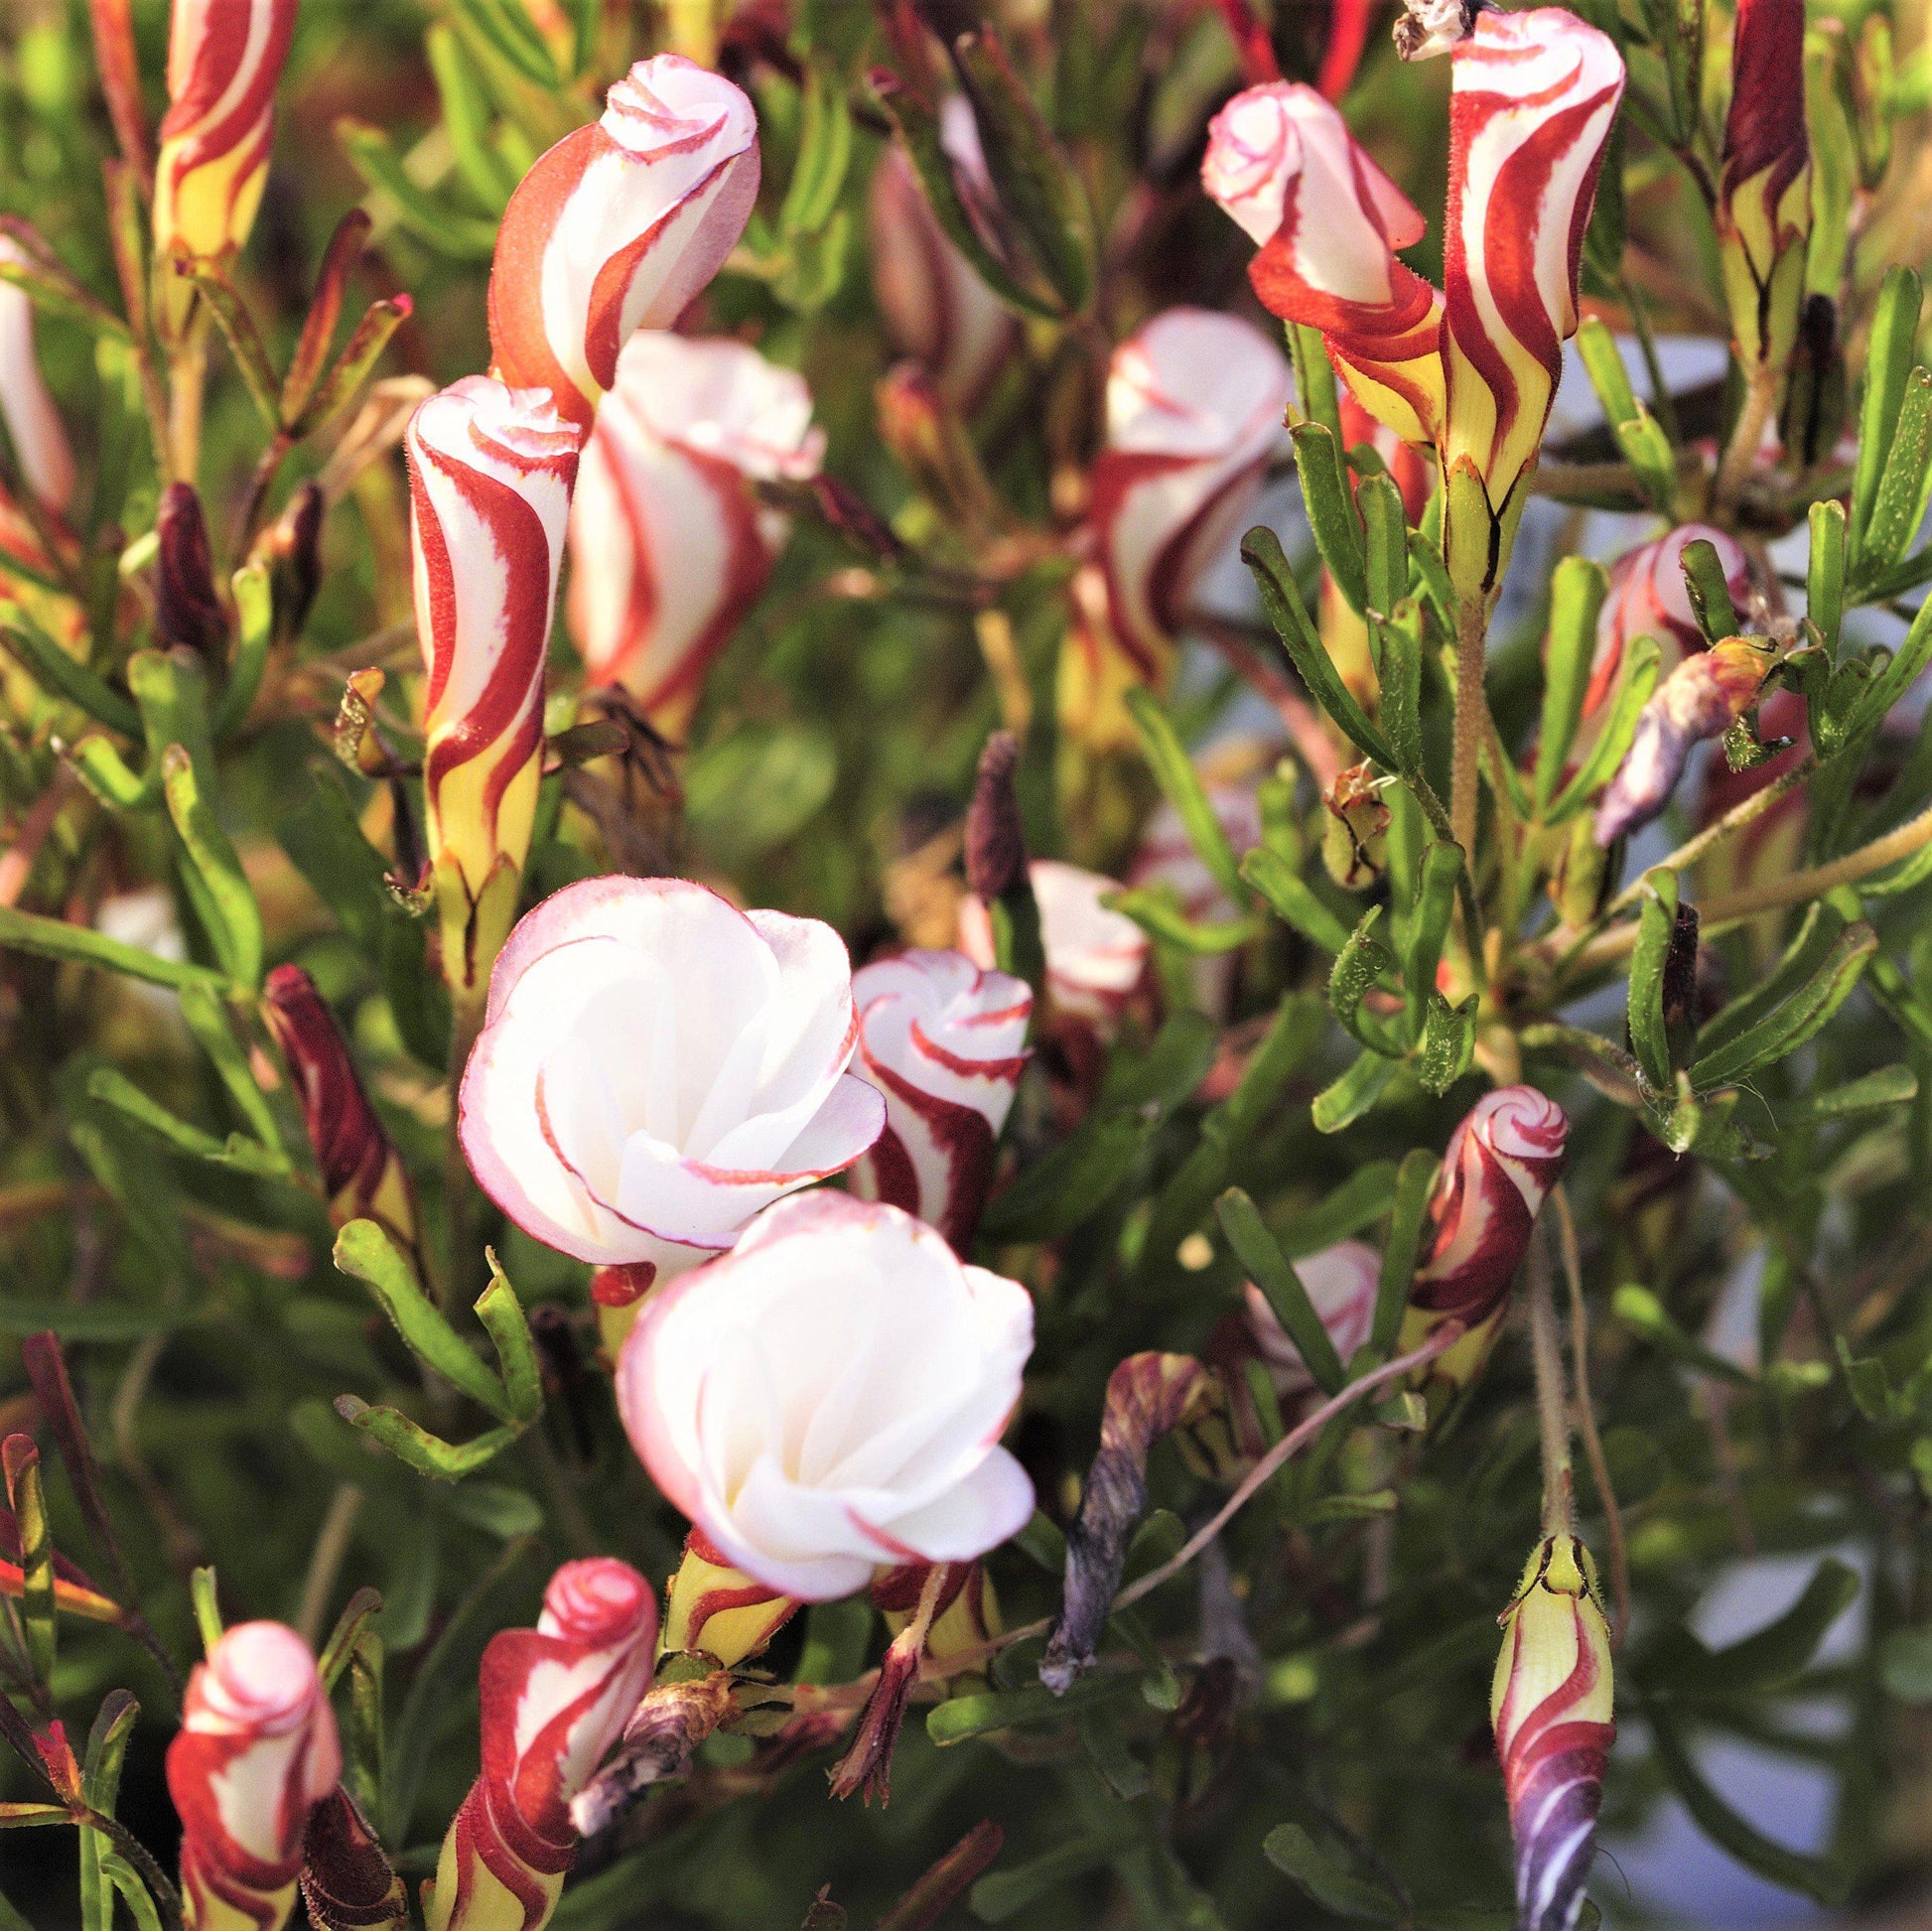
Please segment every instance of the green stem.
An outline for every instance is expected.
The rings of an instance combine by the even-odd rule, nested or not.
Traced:
[[[1528,1302],[1543,1473],[1543,1534],[1550,1536],[1574,1533],[1575,1516],[1569,1400],[1562,1358],[1561,1338],[1546,1240],[1532,1239],[1528,1260]]]
[[[1486,652],[1487,607],[1480,598],[1463,598],[1458,611],[1450,802],[1449,813],[1452,836],[1473,861],[1477,816],[1478,767],[1486,714],[1483,680]]]

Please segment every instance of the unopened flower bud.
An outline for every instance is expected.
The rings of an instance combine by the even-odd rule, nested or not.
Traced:
[[[668,1586],[662,1646],[667,1653],[701,1656],[722,1667],[732,1668],[759,1655],[799,1606],[798,1599],[750,1576],[712,1543],[696,1526],[687,1535],[683,1558]]]
[[[989,903],[1022,887],[1027,869],[1026,840],[1015,783],[1021,751],[1017,737],[1003,730],[990,736],[980,757],[973,797],[967,813],[965,831],[965,867],[969,890]]]
[[[312,1931],[406,1931],[410,1918],[407,1891],[370,1827],[345,1790],[338,1786],[310,1815],[305,1841],[301,1890]]]
[[[1499,1620],[1505,1633],[1491,1688],[1491,1717],[1516,1848],[1517,1924],[1525,1931],[1570,1931],[1581,1914],[1609,1749],[1614,1739],[1612,1668],[1608,1630],[1592,1559],[1577,1536],[1562,1533],[1545,1539],[1531,1555],[1514,1598]]]
[[[200,497],[192,483],[177,481],[164,488],[156,516],[157,551],[155,631],[165,646],[185,648],[207,660],[215,657],[225,641],[228,625],[214,582],[209,539]]]
[[[321,585],[320,539],[328,502],[320,485],[313,480],[305,480],[296,489],[281,514],[256,542],[255,553],[270,570],[272,606],[276,639],[288,643],[300,634]]]
[[[1324,796],[1322,859],[1330,878],[1346,891],[1365,891],[1384,870],[1387,834],[1393,813],[1381,796],[1382,784],[1366,761],[1342,770]]]

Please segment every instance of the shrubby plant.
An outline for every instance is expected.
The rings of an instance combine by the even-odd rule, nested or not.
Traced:
[[[101,0],[19,11],[0,87],[0,1335],[1,1927],[508,1931],[635,1925],[1575,1926],[1656,1903],[1644,1833],[1669,1811],[1757,1880],[1830,1905],[1893,1902],[1925,1877],[1932,1118],[1932,768],[1920,720],[1932,635],[1926,21],[1888,0],[1581,0],[1564,7],[995,0],[452,0],[443,5]],[[1721,1741],[1802,1763],[1820,1818],[1762,1815]]]

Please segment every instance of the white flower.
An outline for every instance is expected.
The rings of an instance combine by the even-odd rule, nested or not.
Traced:
[[[461,1084],[459,1130],[478,1183],[528,1233],[558,1250],[604,1266],[647,1262],[670,1274],[730,1246],[748,1219],[781,1195],[849,1166],[879,1137],[886,1110],[876,1089],[846,1072],[858,1032],[848,957],[839,935],[820,922],[763,910],[741,912],[708,889],[683,881],[607,877],[568,887],[522,918],[495,965],[483,1028]]]
[[[1122,889],[1115,880],[1059,861],[1035,859],[1028,868],[1039,912],[1049,991],[1059,1013],[1100,1022],[1112,1021],[1140,988],[1146,975],[1150,942],[1135,921],[1100,904],[1101,898]],[[977,963],[990,967],[995,963],[992,928],[986,905],[974,897],[960,903],[960,949]]]
[[[730,1255],[649,1298],[621,1355],[617,1389],[625,1431],[655,1482],[728,1560],[761,1583],[804,1600],[832,1599],[861,1589],[880,1566],[974,1559],[1012,1536],[1029,1520],[1035,1501],[1030,1477],[998,1441],[1017,1403],[1033,1338],[1033,1302],[1020,1284],[959,1261],[937,1232],[897,1209],[828,1191],[780,1203],[758,1218]]]

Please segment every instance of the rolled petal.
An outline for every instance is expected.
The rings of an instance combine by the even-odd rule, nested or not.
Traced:
[[[1637,636],[1650,635],[1663,647],[1666,676],[1681,660],[1705,647],[1705,640],[1692,607],[1683,570],[1683,552],[1692,541],[1708,541],[1717,549],[1734,604],[1742,605],[1752,589],[1748,556],[1734,537],[1706,524],[1690,523],[1626,553],[1611,566],[1609,595],[1599,612],[1595,647],[1584,701],[1584,718],[1592,719],[1606,704],[1617,682],[1626,648]]]
[[[572,571],[565,615],[592,681],[621,684],[663,730],[680,730],[708,667],[763,588],[790,530],[787,516],[759,502],[757,483],[816,475],[824,439],[811,425],[811,398],[801,375],[768,362],[749,345],[641,331],[619,357],[616,381],[585,444],[570,520]]]
[[[1810,227],[1810,163],[1804,83],[1805,0],[1736,0],[1731,69],[1731,99],[1725,122],[1717,220],[1725,288],[1741,360],[1782,368],[1792,354],[1804,293],[1806,243]]]
[[[880,1138],[853,1170],[855,1188],[863,1197],[883,1199],[935,1226],[961,1254],[969,1248],[992,1179],[995,1150],[1028,1057],[1025,1042],[1034,1001],[1027,983],[1003,972],[983,970],[959,951],[916,950],[862,968],[852,983],[861,1025],[856,1069],[884,1095],[888,1123]]]
[[[1106,582],[1110,629],[1144,678],[1158,674],[1183,621],[1186,603],[1203,570],[1236,539],[1270,455],[1281,446],[1283,419],[1291,391],[1290,367],[1281,348],[1240,318],[1178,307],[1157,317],[1114,352],[1107,385],[1107,440],[1091,471],[1089,516]]]
[[[1526,1250],[1545,1194],[1564,1172],[1569,1122],[1562,1108],[1534,1087],[1517,1085],[1491,1091],[1475,1104],[1450,1136],[1430,1207],[1424,1254],[1412,1286],[1401,1345],[1406,1349],[1418,1345],[1441,1323],[1454,1318],[1469,1332],[1432,1366],[1434,1374],[1449,1381],[1467,1380],[1480,1365]]]
[[[218,258],[238,250],[251,228],[265,182],[272,140],[274,96],[289,53],[298,0],[174,0],[167,74],[170,105],[160,125],[153,213],[155,246],[158,257]]]
[[[651,1261],[668,1277],[732,1245],[747,1221],[781,1195],[848,1167],[880,1136],[887,1109],[877,1089],[846,1072],[858,1036],[849,961],[840,938],[825,924],[769,911],[741,912],[706,888],[682,881],[609,877],[575,885],[547,899],[520,922],[494,968],[483,1031],[460,1087],[459,1134],[478,1183],[528,1233],[563,1252],[605,1267]]]
[[[1367,410],[1409,441],[1434,442],[1443,416],[1443,374],[1440,347],[1443,296],[1396,257],[1425,234],[1425,218],[1356,143],[1337,109],[1314,88],[1299,83],[1275,82],[1238,93],[1212,122],[1201,175],[1205,192],[1247,231],[1260,248],[1250,271],[1257,295],[1272,313],[1321,331],[1338,371]]]
[[[1372,1326],[1380,1273],[1380,1256],[1364,1243],[1350,1240],[1338,1243],[1295,1262],[1296,1270],[1341,1361],[1345,1363],[1367,1342]],[[1297,1346],[1287,1334],[1266,1296],[1250,1282],[1244,1289],[1247,1318],[1255,1345],[1280,1396],[1305,1396],[1316,1386]]]
[[[234,1626],[221,1637],[190,1677],[181,1729],[167,1749],[168,1789],[183,1824],[181,1886],[190,1931],[279,1931],[293,1909],[309,1813],[337,1787],[343,1767],[336,1723],[308,1644],[280,1622],[256,1621]]]
[[[657,1635],[657,1609],[651,1586],[622,1561],[599,1557],[566,1564],[552,1577],[537,1627],[500,1631],[485,1648],[480,1669],[482,1773],[450,1826],[426,1908],[429,1931],[539,1931],[555,1904],[579,1844],[569,1807],[620,1737],[650,1683]]]
[[[1056,1013],[1110,1030],[1146,982],[1149,956],[1147,933],[1130,918],[1101,904],[1102,897],[1122,889],[1116,881],[1057,860],[1035,860],[1028,869],[1039,912],[1049,994]],[[960,907],[960,950],[985,969],[995,965],[992,925],[984,899],[969,896]]]
[[[871,184],[869,213],[874,294],[890,335],[901,353],[920,364],[954,408],[967,412],[982,400],[1020,344],[1019,319],[987,286],[932,215],[907,156],[895,144],[882,155]],[[994,194],[971,107],[962,96],[952,96],[940,106],[940,139],[968,209],[993,202]]]
[[[459,998],[477,1000],[513,914],[518,879],[528,852],[541,773],[543,674],[581,437],[539,391],[511,389],[488,377],[468,377],[431,397],[412,416],[405,436],[410,468],[416,621],[427,675],[424,776],[429,857],[442,911],[445,973]]]
[[[1571,1931],[1581,1916],[1608,1753],[1614,1739],[1612,1667],[1607,1626],[1592,1557],[1575,1535],[1547,1537],[1529,1559],[1516,1595],[1501,1617],[1504,1639],[1493,1679],[1491,1716],[1516,1849],[1516,1888],[1519,1931]]]
[[[362,1217],[377,1219],[406,1247],[415,1248],[418,1226],[415,1193],[407,1171],[368,1099],[345,1038],[313,980],[299,967],[286,963],[270,972],[263,992],[262,1015],[286,1057],[336,1226]]]
[[[1440,449],[1449,485],[1446,554],[1461,594],[1485,594],[1499,581],[1522,500],[1519,485],[1538,454],[1562,364],[1562,344],[1575,332],[1582,249],[1602,157],[1624,86],[1625,70],[1613,42],[1561,7],[1543,7],[1520,13],[1484,12],[1453,51],[1443,349],[1447,375],[1447,417]]]
[[[24,482],[41,503],[58,514],[69,509],[75,483],[75,467],[66,429],[42,374],[36,346],[33,302],[26,290],[10,282],[0,282],[0,408]],[[0,263],[24,261],[24,253],[11,237],[0,235]]]
[[[1019,1283],[961,1263],[940,1235],[896,1208],[828,1191],[781,1202],[758,1218],[730,1255],[671,1284],[647,1301],[618,1365],[618,1396],[623,1425],[648,1472],[724,1560],[773,1590],[808,1601],[835,1598],[865,1587],[881,1565],[969,1561],[1009,1539],[1031,1516],[1033,1484],[999,1440],[1017,1404],[1033,1339],[1033,1301]]]
[[[1598,803],[1594,826],[1595,842],[1605,848],[1620,836],[1656,819],[1670,802],[1695,744],[1721,736],[1751,707],[1772,661],[1767,648],[1745,639],[1731,639],[1686,659],[1663,681],[1640,713],[1630,748]]]
[[[499,228],[488,289],[488,327],[496,373],[511,386],[549,389],[561,414],[588,429],[600,398],[615,384],[621,352],[638,328],[668,329],[716,274],[742,234],[759,191],[759,167],[756,114],[749,97],[733,83],[675,54],[662,54],[637,64],[610,90],[602,119],[565,137],[538,159],[513,193]]]

